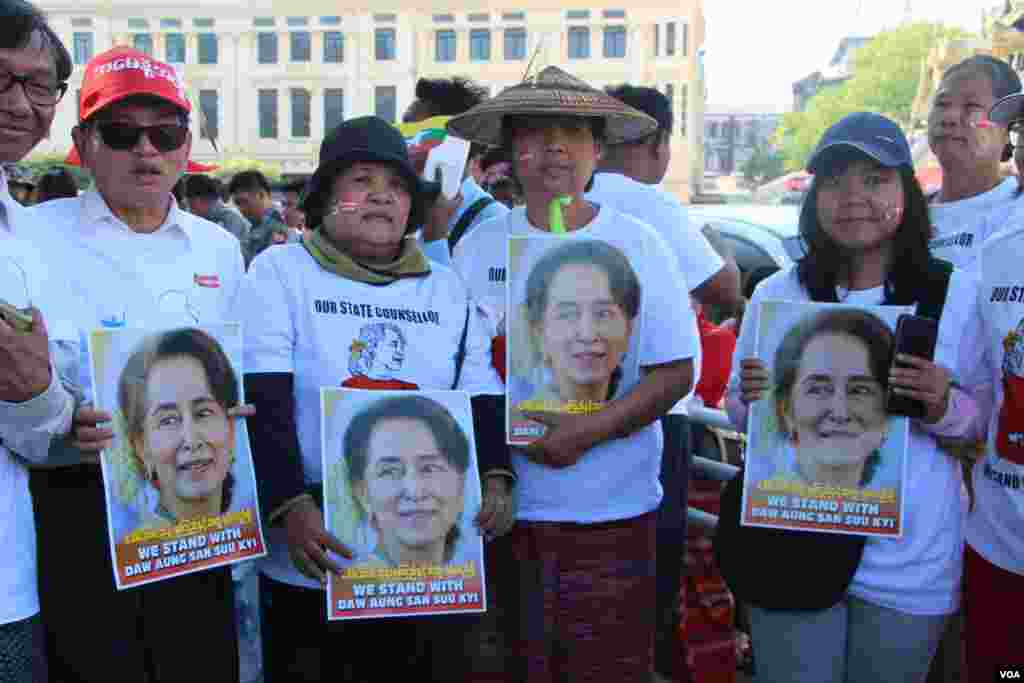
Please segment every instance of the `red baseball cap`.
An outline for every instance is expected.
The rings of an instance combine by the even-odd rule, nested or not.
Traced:
[[[187,113],[191,111],[191,105],[186,96],[183,81],[174,67],[154,59],[142,52],[129,47],[119,46],[97,55],[86,64],[80,95],[80,121],[84,121],[100,110],[118,101],[133,96],[146,95],[158,98],[176,106]]]

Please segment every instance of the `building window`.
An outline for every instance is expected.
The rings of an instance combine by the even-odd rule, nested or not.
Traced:
[[[504,58],[507,60],[521,60],[525,59],[526,51],[526,30],[522,28],[509,28],[504,30]]]
[[[710,125],[708,135],[709,138],[718,138],[719,127],[717,122],[712,122]]]
[[[490,15],[486,13],[472,13],[468,15],[468,21],[471,22],[477,23],[490,22]]]
[[[377,86],[375,89],[375,115],[391,123],[395,122],[397,113],[396,86]]]
[[[184,34],[178,33],[168,33],[165,37],[165,45],[166,61],[173,64],[178,63],[185,63],[186,51]]]
[[[324,128],[325,134],[333,129],[343,122],[344,118],[344,94],[342,89],[324,89]]]
[[[453,30],[437,30],[435,37],[435,60],[438,62],[452,62],[456,61],[457,43],[456,32]]]
[[[626,55],[626,29],[622,26],[612,26],[604,28],[604,48],[603,52],[605,58],[624,58]]]
[[[676,22],[669,22],[666,26],[666,55],[671,56],[675,54],[676,32]]]
[[[201,33],[197,35],[198,41],[198,63],[211,65],[218,63],[218,42],[216,33]]]
[[[503,21],[525,21],[525,12],[518,11],[520,12],[507,12],[502,15]]]
[[[583,27],[575,26],[569,28],[568,35],[568,57],[571,59],[586,59],[590,57],[590,31],[588,27]]]
[[[258,63],[263,64],[276,64],[278,60],[278,35],[275,33],[259,33],[257,37],[258,59]]]
[[[688,56],[688,23],[682,23],[681,38],[681,56]]]
[[[153,39],[151,34],[145,33],[137,33],[133,35],[133,47],[137,50],[153,57]]]
[[[201,119],[201,128],[200,133],[202,138],[214,140],[218,139],[219,129],[219,98],[217,90],[200,90],[199,95],[199,103]]]
[[[92,27],[94,21],[90,18],[72,18],[71,23],[73,27],[77,28]]]
[[[215,24],[214,18],[194,18],[193,21],[193,26],[197,28],[213,28]]]
[[[435,23],[454,23],[454,14],[436,14],[432,16]]]
[[[621,9],[605,9],[602,14],[604,19],[624,19],[626,15],[625,10]]]
[[[565,17],[569,20],[584,20],[589,19],[590,15],[589,10],[568,10]]]
[[[160,27],[163,29],[181,29],[181,19],[165,18],[160,20]]]
[[[490,60],[491,52],[491,33],[489,29],[472,29],[470,32],[470,57],[471,61],[486,61]]]
[[[271,89],[259,89],[258,94],[259,124],[259,134],[261,138],[278,138],[278,103],[277,90]]]
[[[294,31],[290,33],[290,58],[292,62],[309,62],[311,59],[311,34],[307,31]]]
[[[93,33],[75,32],[73,38],[73,48],[75,65],[85,65],[93,57]]]
[[[149,21],[144,18],[130,18],[127,20],[129,28],[137,30],[142,29],[149,29]]]
[[[681,84],[680,95],[680,113],[678,118],[680,134],[686,136],[687,122],[688,94],[688,87],[685,83]]]
[[[392,60],[396,59],[396,31],[392,28],[380,28],[375,30],[375,58],[380,61]]]
[[[324,33],[324,54],[323,59],[324,63],[341,63],[344,59],[344,38],[342,32],[338,31],[328,31]]]
[[[654,56],[656,57],[660,56],[660,24],[654,24],[652,28],[653,28],[653,34]]]
[[[286,25],[292,27],[303,27],[308,26],[308,17],[286,17]]]
[[[306,138],[310,137],[310,108],[311,96],[309,91],[301,88],[291,88],[291,135],[295,138]]]
[[[254,27],[271,27],[275,26],[275,19],[272,17],[255,17],[253,20]]]
[[[319,19],[319,23],[324,26],[339,26],[341,23],[341,16],[321,16]]]
[[[397,18],[395,14],[391,13],[379,13],[374,15],[374,22],[388,23],[395,22]]]
[[[665,89],[665,95],[668,101],[669,105],[669,111],[671,112],[674,108],[674,88],[673,84],[666,84]]]

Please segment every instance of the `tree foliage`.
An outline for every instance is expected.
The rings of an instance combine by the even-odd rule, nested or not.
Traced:
[[[239,172],[247,170],[256,170],[261,172],[272,184],[280,181],[282,173],[279,165],[254,159],[241,157],[234,157],[226,160],[214,162],[218,165],[218,169],[211,174],[225,181]]]
[[[872,111],[888,116],[902,125],[910,124],[912,104],[917,93],[925,62],[931,48],[948,40],[965,37],[964,31],[939,24],[919,22],[882,32],[853,54],[853,76],[842,83],[825,88],[811,99],[805,112],[785,113],[774,140],[783,150],[788,170],[802,168],[818,140],[827,128],[847,114],[857,111]]]
[[[785,171],[784,158],[780,152],[769,148],[765,145],[757,145],[751,157],[741,166],[741,171],[746,181],[755,185],[759,185],[784,175]]]

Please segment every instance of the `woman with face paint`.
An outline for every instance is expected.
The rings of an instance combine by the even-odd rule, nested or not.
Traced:
[[[1002,60],[986,55],[977,55],[964,60],[946,70],[938,86],[928,117],[928,142],[941,167],[942,183],[940,190],[929,198],[931,218],[936,231],[931,243],[932,254],[965,269],[973,265],[985,240],[1003,227],[1017,187],[1016,179],[1006,177],[1002,164],[1010,159],[1012,151],[1006,127],[993,124],[988,117],[990,108],[999,100],[1021,89],[1021,81],[1012,67]]]
[[[825,589],[830,605],[812,610],[794,603],[793,609],[758,607],[765,600],[734,587],[738,599],[751,603],[750,615],[759,682],[765,683],[923,681],[949,615],[957,609],[962,551],[960,475],[954,459],[939,449],[937,437],[972,437],[984,423],[985,403],[964,387],[976,384],[983,353],[972,341],[980,327],[974,278],[955,269],[951,274],[940,321],[934,361],[900,354],[888,369],[884,351],[871,353],[870,345],[888,343],[888,329],[854,334],[848,320],[830,321],[831,340],[848,345],[847,361],[859,364],[846,372],[863,376],[871,390],[856,407],[853,394],[841,410],[851,432],[855,406],[861,423],[860,450],[849,448],[850,462],[841,464],[834,456],[806,458],[804,470],[822,472],[832,464],[845,485],[857,486],[870,478],[870,457],[882,436],[882,386],[924,403],[927,415],[911,422],[902,539],[831,535],[853,559],[846,568],[838,569],[840,590]],[[756,288],[741,327],[726,402],[731,421],[741,429],[750,404],[765,397],[772,381],[766,366],[753,355],[762,300],[839,302],[855,305],[919,305],[936,270],[950,270],[929,257],[928,242],[932,232],[926,200],[914,176],[908,142],[896,124],[877,114],[855,112],[826,130],[807,166],[814,178],[801,212],[799,228],[808,252],[797,264],[766,279]],[[788,596],[837,583],[821,569],[812,577],[807,571],[783,580],[804,583],[777,587]],[[809,439],[801,425],[800,402],[793,400],[780,407],[780,420],[790,439],[796,433],[801,449]],[[781,531],[757,549],[725,549],[733,562],[756,562],[758,555],[802,532]],[[816,359],[831,368],[838,361],[835,353],[814,353],[814,339],[808,339],[793,368],[798,375]],[[749,452],[747,458],[769,457]]]
[[[474,617],[459,616],[326,622],[324,584],[327,572],[341,573],[340,558],[351,558],[351,551],[325,528],[322,503],[320,387],[343,386],[364,390],[457,389],[471,393],[483,496],[481,509],[465,511],[489,539],[507,532],[514,521],[510,492],[514,478],[504,437],[504,406],[500,381],[490,362],[490,340],[462,281],[453,271],[426,259],[413,233],[426,222],[448,219],[429,211],[438,189],[420,178],[412,166],[405,141],[397,129],[376,116],[347,119],[327,135],[321,146],[320,163],[301,204],[311,229],[305,231],[302,242],[265,250],[252,261],[239,299],[245,337],[246,394],[262,417],[249,423],[262,511],[268,515],[269,554],[262,566],[261,593],[268,597],[263,608],[266,678],[278,681],[385,681],[409,679],[466,680],[466,662],[460,644]],[[402,525],[391,518],[379,480],[360,472],[366,510],[381,522],[381,553],[405,562]],[[401,423],[397,437],[425,437],[411,446],[418,457],[430,436]],[[383,642],[395,644],[384,658],[363,656]],[[445,490],[450,492],[463,473],[452,467]],[[445,527],[428,546],[444,551]],[[446,497],[445,511],[459,507],[455,496]]]
[[[994,403],[986,444],[972,469],[973,508],[965,523],[965,620],[966,668],[971,680],[1000,680],[997,673],[1013,662],[1020,662],[1020,634],[1024,632],[1024,611],[1015,606],[1024,605],[1024,485],[1024,373],[1024,298],[1019,287],[1024,238],[1024,192],[1020,184],[1024,179],[1024,93],[1018,92],[1001,99],[989,112],[989,120],[1009,134],[1018,176],[1013,209],[999,231],[982,248],[978,261],[981,295],[982,340],[991,361],[986,369]]]

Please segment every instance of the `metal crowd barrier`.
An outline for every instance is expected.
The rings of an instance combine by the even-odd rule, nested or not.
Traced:
[[[699,472],[703,477],[718,481],[729,481],[739,472],[739,468],[730,464],[709,459],[704,457],[694,456],[691,461],[692,472]],[[731,431],[735,429],[725,411],[695,406],[688,406],[687,410],[688,418],[691,423],[697,423],[712,427]],[[689,507],[687,511],[687,524],[713,533],[718,521],[717,516],[696,508]]]

